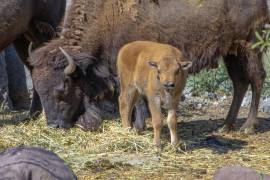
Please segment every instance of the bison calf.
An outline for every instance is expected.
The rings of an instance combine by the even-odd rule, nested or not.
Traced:
[[[118,54],[117,65],[120,84],[120,90],[119,105],[123,128],[131,128],[131,117],[134,106],[140,96],[145,96],[148,102],[148,103],[152,118],[152,122],[154,130],[154,143],[160,148],[160,138],[162,123],[161,103],[164,103],[167,107],[169,111],[167,120],[171,135],[171,141],[172,145],[178,144],[176,110],[182,90],[184,89],[187,77],[187,70],[192,66],[192,62],[186,60],[178,49],[172,46],[165,44],[161,44],[153,42],[143,41],[136,41],[123,46]]]

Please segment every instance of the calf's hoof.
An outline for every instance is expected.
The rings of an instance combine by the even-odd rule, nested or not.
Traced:
[[[173,140],[175,141],[171,141],[171,144],[173,147],[177,147],[176,148],[180,146],[180,141],[178,140]]]
[[[157,150],[161,150],[161,140],[154,140],[154,146],[155,146]]]
[[[128,132],[129,132],[133,129],[132,128],[131,126],[126,126],[124,127],[123,125],[123,129]]]

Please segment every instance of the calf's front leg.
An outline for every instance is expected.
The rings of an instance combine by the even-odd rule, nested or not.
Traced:
[[[151,113],[153,129],[154,129],[154,144],[158,147],[156,148],[161,148],[161,141],[160,139],[162,127],[163,125],[162,116],[160,104],[160,98],[152,98],[148,100],[149,104],[149,108]]]
[[[167,120],[168,126],[170,130],[171,140],[171,144],[174,146],[176,146],[179,142],[177,134],[177,124],[176,113],[176,109],[174,108],[175,109],[171,109],[168,111],[168,115]]]

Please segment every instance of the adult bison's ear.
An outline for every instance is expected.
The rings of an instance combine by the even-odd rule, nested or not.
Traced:
[[[82,70],[84,76],[85,74],[86,76],[88,68],[92,66],[96,61],[97,63],[97,59],[94,57],[86,53],[80,53],[76,55],[76,62],[80,69]]]
[[[154,60],[151,60],[147,61],[148,65],[151,67],[158,68],[157,62],[153,61]]]
[[[191,68],[193,64],[191,61],[183,61],[185,62],[180,62],[181,69],[185,71],[189,70],[189,68]]]

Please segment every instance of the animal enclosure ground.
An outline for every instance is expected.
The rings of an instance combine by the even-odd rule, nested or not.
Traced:
[[[186,150],[181,151],[173,149],[169,144],[169,131],[165,125],[162,138],[163,148],[162,153],[157,153],[152,145],[153,136],[153,132],[149,123],[149,128],[144,134],[140,135],[133,131],[129,132],[122,130],[119,119],[116,121],[105,121],[99,132],[85,132],[78,128],[73,128],[69,130],[49,129],[45,123],[45,118],[41,118],[35,121],[19,122],[18,118],[23,118],[23,113],[14,113],[7,115],[0,114],[0,151],[4,150],[8,148],[21,145],[40,146],[55,152],[69,164],[80,179],[191,179],[211,179],[215,170],[222,166],[239,164],[247,167],[251,167],[261,172],[270,173],[270,143],[269,139],[270,135],[270,123],[269,116],[260,112],[260,125],[256,135],[246,135],[235,132],[227,134],[219,134],[214,131],[220,127],[229,108],[230,101],[224,101],[216,105],[210,102],[210,105],[197,111],[191,104],[179,109],[179,127],[178,131]],[[238,120],[237,129],[239,129],[240,125],[244,121],[243,117],[247,115],[249,109],[242,109],[239,115],[240,119]]]

